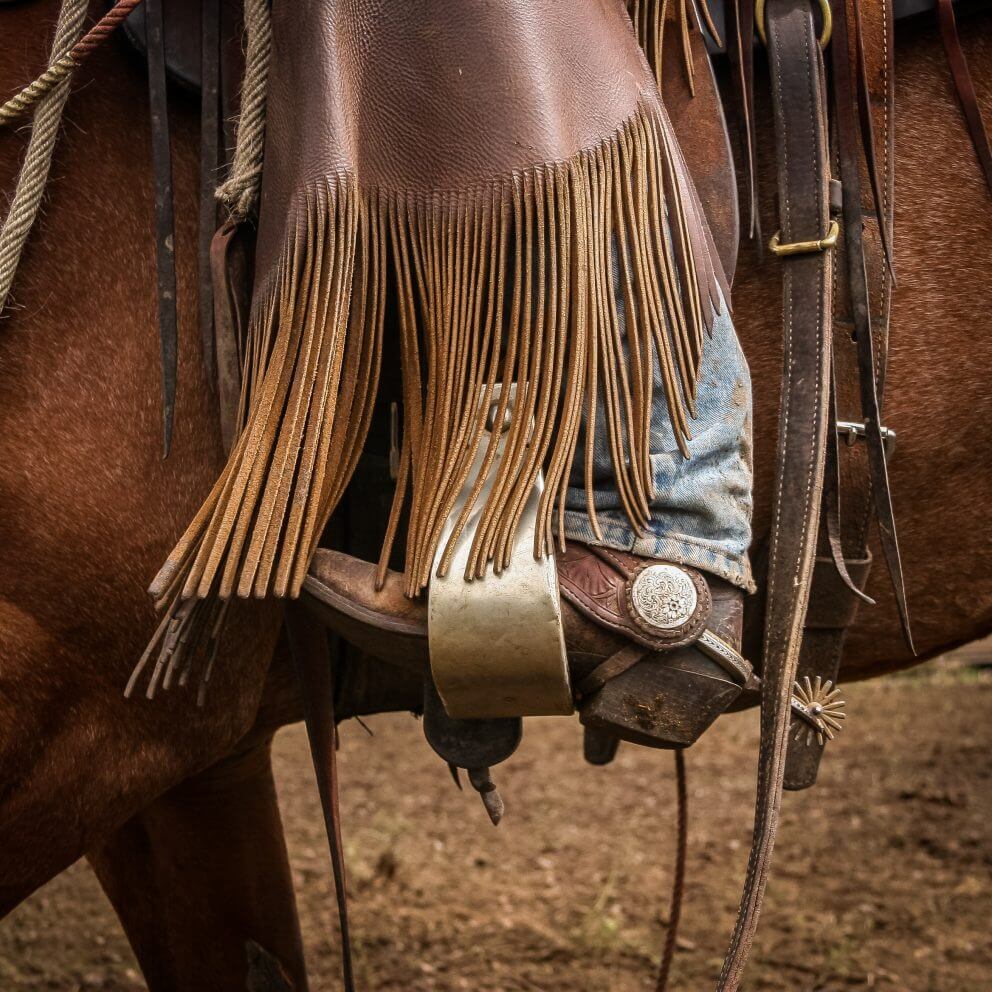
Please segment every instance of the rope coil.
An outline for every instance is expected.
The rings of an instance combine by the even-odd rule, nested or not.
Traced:
[[[120,0],[117,4],[65,53],[50,64],[41,75],[0,106],[0,127],[9,124],[20,118],[37,102],[56,88],[60,82],[69,78],[82,61],[111,34],[142,0]]]
[[[225,206],[234,222],[242,222],[256,213],[260,191],[264,149],[267,81],[271,52],[272,33],[269,0],[245,0],[245,29],[247,40],[244,76],[241,95],[241,111],[237,129],[235,148],[229,177],[216,191],[216,198]]]
[[[41,78],[51,77],[52,82],[40,84],[27,101],[25,107],[37,102],[30,139],[9,210],[0,227],[0,312],[6,303],[26,240],[35,221],[47,180],[75,63],[71,53],[79,41],[89,0],[63,0],[52,45],[48,68]],[[70,65],[64,69],[59,68],[69,59]]]

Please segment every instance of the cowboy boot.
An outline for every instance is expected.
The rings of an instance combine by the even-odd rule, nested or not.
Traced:
[[[757,684],[750,665],[739,655],[743,595],[734,586],[690,568],[571,542],[557,558],[568,661],[583,724],[622,739],[655,747],[688,747],[741,693]],[[375,566],[337,551],[319,550],[304,584],[304,596],[311,610],[323,622],[368,655],[423,672],[429,664],[426,603],[403,596],[401,576],[387,572],[382,590],[373,590]]]
[[[755,681],[750,664],[740,655],[743,603],[742,592],[730,584],[692,568],[604,548],[569,542],[557,562],[569,663],[582,724],[631,742],[653,747],[680,748],[689,746]]]

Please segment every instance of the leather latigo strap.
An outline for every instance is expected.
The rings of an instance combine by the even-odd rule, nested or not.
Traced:
[[[304,603],[290,602],[286,609],[286,628],[301,698],[332,864],[342,944],[342,976],[344,992],[355,992],[348,911],[346,875],[339,803],[339,781],[336,761],[337,741],[337,725],[334,708],[334,669],[330,654],[327,630],[308,611]]]
[[[148,79],[155,192],[156,289],[160,340],[163,418],[163,458],[169,454],[172,439],[177,381],[178,339],[173,192],[166,67],[164,17],[162,0],[146,0],[145,7]]]
[[[776,462],[775,515],[771,533],[761,701],[761,738],[753,840],[738,918],[719,982],[721,992],[738,990],[757,924],[777,831],[791,713],[790,706],[814,559],[828,425],[828,375],[830,354],[831,256],[828,250],[783,257],[784,327],[783,381]],[[777,154],[781,244],[816,241],[825,237],[830,220],[828,205],[829,168],[824,73],[810,0],[768,0],[767,28]]]

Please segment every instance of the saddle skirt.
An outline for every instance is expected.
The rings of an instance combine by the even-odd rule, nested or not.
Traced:
[[[504,0],[480,5],[428,0],[405,4],[347,0],[273,0],[263,181],[240,433],[219,481],[151,587],[160,606],[213,596],[297,596],[327,519],[340,499],[363,447],[383,361],[402,365],[403,433],[396,494],[383,564],[407,510],[405,584],[411,597],[451,566],[441,534],[454,546],[469,515],[480,517],[464,574],[469,579],[507,567],[532,481],[543,467],[546,484],[537,515],[535,555],[548,555],[573,460],[591,452],[599,430],[608,436],[625,509],[636,530],[647,524],[650,493],[648,414],[654,390],[663,388],[678,438],[688,439],[703,337],[728,290],[686,165],[622,0]],[[483,496],[471,491],[452,527],[446,524],[481,450],[483,471],[495,481]],[[485,447],[487,409],[500,396],[494,416],[510,425],[504,448]]]

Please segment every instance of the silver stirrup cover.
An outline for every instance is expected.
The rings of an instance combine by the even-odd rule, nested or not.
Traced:
[[[433,678],[448,715],[460,719],[569,714],[573,708],[563,633],[557,573],[554,555],[536,561],[533,552],[536,515],[544,477],[539,473],[523,512],[509,567],[499,576],[488,570],[484,578],[466,582],[464,573],[478,522],[506,443],[507,432],[502,431],[494,464],[476,501],[474,510],[456,544],[450,569],[444,578],[437,577],[437,568],[451,532],[480,472],[491,435],[484,434],[473,467],[446,523],[429,586],[429,646]],[[498,386],[492,400],[499,398]]]

